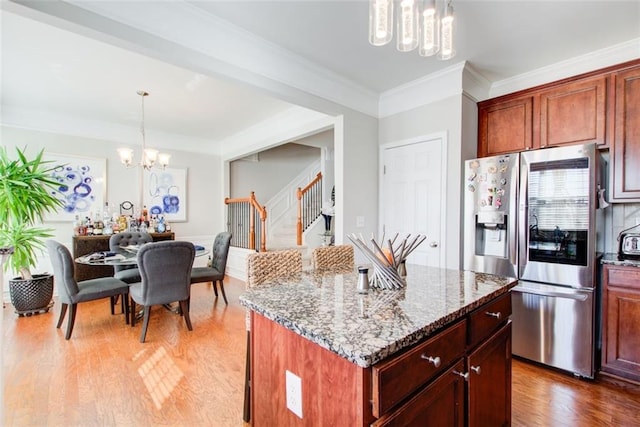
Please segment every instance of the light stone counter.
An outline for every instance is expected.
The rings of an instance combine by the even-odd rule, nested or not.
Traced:
[[[516,279],[486,274],[408,265],[407,286],[403,289],[394,291],[371,289],[365,296],[356,292],[357,272],[341,274],[305,272],[295,277],[247,290],[240,298],[241,304],[292,331],[364,368],[371,366],[404,348],[414,344],[486,303],[509,291],[516,283]]]

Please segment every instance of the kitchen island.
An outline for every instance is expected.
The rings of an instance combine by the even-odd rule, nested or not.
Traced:
[[[251,310],[251,420],[253,425],[404,425],[429,419],[435,425],[498,425],[510,420],[511,370],[510,288],[516,285],[516,279],[492,275],[407,265],[407,287],[395,291],[371,289],[365,296],[356,292],[357,273],[340,274],[307,272],[272,284],[248,290],[239,300]]]

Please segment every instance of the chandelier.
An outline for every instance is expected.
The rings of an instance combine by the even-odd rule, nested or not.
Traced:
[[[402,52],[412,51],[419,46],[419,54],[426,57],[438,54],[438,59],[447,60],[455,57],[454,34],[454,18],[452,0],[443,0],[441,14],[437,9],[436,0],[424,0],[422,10],[419,5],[420,0],[398,0],[397,5],[398,9],[396,19],[397,43],[397,49]],[[381,46],[390,42],[393,36],[393,18],[394,0],[370,0],[369,17],[369,42],[375,46]]]
[[[133,149],[129,148],[119,148],[118,151],[121,163],[128,168],[134,166],[140,166],[147,170],[151,169],[157,164],[164,169],[169,163],[170,155],[165,153],[159,153],[158,150],[147,148],[146,145],[144,119],[144,98],[150,94],[148,92],[140,90],[136,93],[141,96],[142,102],[142,119],[141,123],[142,145],[142,157],[140,161],[137,165],[133,162],[134,154]]]

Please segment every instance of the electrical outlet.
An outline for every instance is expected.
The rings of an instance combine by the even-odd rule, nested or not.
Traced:
[[[302,389],[301,378],[297,376],[290,371],[286,370],[285,382],[286,386],[286,398],[287,408],[295,414],[301,419],[303,418],[302,403]]]
[[[365,226],[365,217],[363,216],[357,216],[356,219],[356,227],[359,228],[364,228]]]

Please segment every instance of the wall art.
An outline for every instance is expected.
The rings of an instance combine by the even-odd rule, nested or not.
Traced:
[[[143,204],[147,209],[149,215],[163,215],[169,222],[179,222],[187,220],[187,169],[166,167],[164,170],[160,169],[145,170],[143,176]]]
[[[106,194],[106,159],[85,157],[62,154],[45,153],[44,158],[61,166],[53,171],[51,177],[60,184],[52,194],[65,204],[55,212],[48,213],[45,217],[45,221],[73,221],[77,215],[80,218],[88,217],[100,212],[103,208]]]

